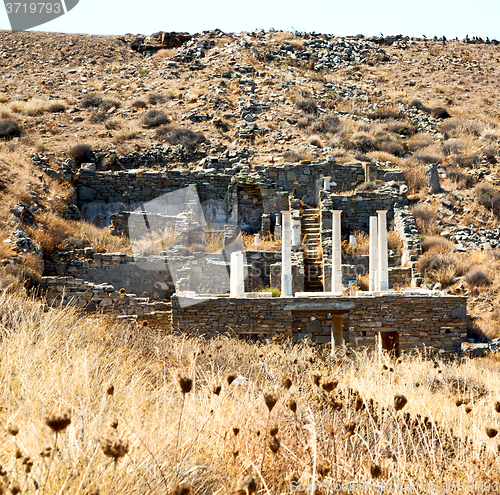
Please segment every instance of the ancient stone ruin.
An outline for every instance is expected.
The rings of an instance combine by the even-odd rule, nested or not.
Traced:
[[[372,347],[398,353],[427,349],[449,356],[467,337],[466,298],[420,288],[422,280],[414,265],[422,251],[416,224],[408,208],[407,191],[402,171],[358,163],[339,164],[334,160],[249,166],[242,157],[220,156],[207,159],[196,169],[169,169],[165,167],[145,167],[132,162],[121,171],[97,170],[95,164],[83,164],[77,175],[78,206],[85,219],[101,227],[111,226],[113,235],[130,239],[132,253],[100,253],[89,247],[60,252],[46,265],[42,288],[47,299],[127,320],[148,321],[152,326],[213,335],[224,332],[250,339],[282,338],[305,339],[334,347]],[[280,289],[280,297],[273,297],[272,289]],[[366,287],[359,286],[365,276]],[[388,235],[393,246],[389,250]]]

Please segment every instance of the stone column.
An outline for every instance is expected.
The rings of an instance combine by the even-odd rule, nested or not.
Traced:
[[[282,236],[281,217],[281,216],[278,212],[276,215],[276,220],[274,232],[274,238],[277,242],[277,240],[281,240]]]
[[[333,294],[342,295],[342,271],[341,248],[341,215],[342,211],[334,210],[332,213],[332,282],[331,289]]]
[[[231,261],[230,284],[230,297],[234,298],[237,297],[244,297],[244,275],[243,252],[238,251],[231,253]]]
[[[254,234],[254,243],[255,247],[259,247],[260,243],[260,235],[258,234]]]
[[[377,224],[378,220],[376,216],[371,216],[369,224],[369,292],[377,292],[378,280],[377,274],[378,268],[378,228]]]
[[[342,348],[343,338],[343,314],[335,313],[331,313],[332,320],[331,337],[332,355],[334,352],[334,350],[339,350]]]
[[[300,245],[301,224],[300,215],[296,214],[292,217],[292,246],[295,247],[299,247]]]
[[[349,238],[349,244],[353,247],[357,247],[357,240],[355,235],[350,235]]]
[[[282,262],[281,285],[281,297],[292,297],[292,280],[291,257],[291,213],[288,211],[282,211]]]
[[[379,283],[378,290],[384,292],[389,291],[388,270],[388,258],[387,235],[387,211],[377,211],[378,217],[378,261],[379,259],[378,268],[378,277]]]
[[[326,191],[330,191],[330,183],[331,177],[324,177],[323,180],[324,180],[324,184],[323,189]]]

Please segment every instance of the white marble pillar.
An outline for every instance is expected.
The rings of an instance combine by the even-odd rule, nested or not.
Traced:
[[[244,260],[243,253],[239,251],[231,253],[231,261],[230,284],[230,297],[244,297]]]
[[[355,235],[350,235],[349,238],[349,244],[353,247],[357,247],[357,240]]]
[[[300,245],[301,226],[301,222],[300,215],[296,214],[292,217],[292,246],[295,247],[299,247]]]
[[[260,245],[260,234],[254,234],[254,243],[255,247],[259,247]]]
[[[332,213],[332,285],[331,290],[333,294],[342,295],[342,270],[341,247],[341,213],[343,212],[335,209]]]
[[[330,187],[331,185],[330,180],[331,182],[331,177],[324,177],[323,180],[324,180],[324,184],[323,189],[326,191],[330,191]]]
[[[377,292],[378,280],[377,274],[378,268],[378,226],[377,224],[378,220],[376,216],[371,216],[369,223],[369,292]]]
[[[278,212],[276,215],[276,220],[274,232],[274,238],[277,242],[277,240],[281,240],[282,236],[281,217],[281,216]]]
[[[389,291],[388,270],[388,258],[387,235],[387,211],[377,211],[378,217],[378,282],[378,290],[384,292]]]
[[[291,255],[291,213],[288,211],[282,211],[282,262],[281,285],[281,297],[292,297],[292,278]]]

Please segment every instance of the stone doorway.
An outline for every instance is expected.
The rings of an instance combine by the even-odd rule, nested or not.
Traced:
[[[396,358],[400,356],[399,337],[399,333],[396,331],[391,331],[387,332],[379,332],[380,345],[380,349],[387,352],[391,356]]]
[[[261,192],[259,186],[250,184],[239,184],[237,188],[238,198],[238,225],[241,231],[252,234],[257,233],[260,231],[262,223],[262,215],[264,211]]]

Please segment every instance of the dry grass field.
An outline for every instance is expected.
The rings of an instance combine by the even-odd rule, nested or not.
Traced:
[[[4,294],[0,296],[1,361],[2,365],[0,425],[4,431],[0,451],[3,493],[145,494],[168,493],[305,493],[355,481],[360,483],[358,493],[381,493],[373,485],[415,485],[414,493],[433,493],[432,486],[449,487],[448,493],[466,493],[463,483],[476,481],[476,487],[493,487],[500,477],[500,449],[497,433],[500,426],[499,361],[492,358],[444,362],[419,355],[394,360],[351,350],[345,357],[331,357],[330,349],[285,343],[251,344],[222,335],[214,340],[135,327],[119,327],[110,322],[80,315],[69,309],[51,308],[22,296]]]

